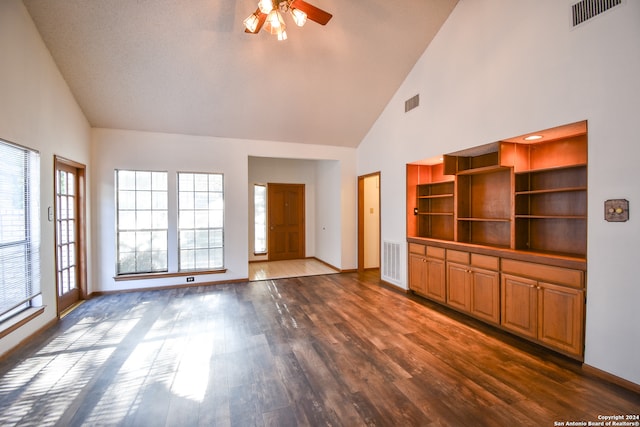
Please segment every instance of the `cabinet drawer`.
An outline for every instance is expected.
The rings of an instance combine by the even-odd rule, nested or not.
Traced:
[[[413,254],[421,255],[425,255],[425,251],[426,247],[424,245],[412,243],[409,243],[409,252]]]
[[[431,246],[427,246],[426,249],[426,255],[429,257],[441,259],[445,259],[445,249],[443,248],[435,247]]]
[[[507,259],[502,259],[502,272],[531,278],[536,280],[559,284],[576,288],[584,288],[584,271],[569,269],[558,267]]]
[[[467,252],[452,250],[447,250],[446,253],[447,257],[447,261],[457,262],[463,264],[469,264],[469,255],[471,255]]]
[[[499,257],[478,254],[472,253],[471,256],[471,265],[481,268],[492,270],[499,270]]]

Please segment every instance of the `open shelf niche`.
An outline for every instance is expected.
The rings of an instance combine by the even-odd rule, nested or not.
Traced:
[[[454,240],[454,175],[444,175],[444,168],[442,163],[435,164],[407,164],[407,231],[408,235],[414,234],[418,236],[444,240]]]
[[[585,121],[544,131],[544,137],[533,143],[524,140],[524,136],[488,144],[444,155],[441,161],[425,164],[415,163],[407,165],[407,236],[448,241],[506,249],[586,259],[587,195],[587,133]]]

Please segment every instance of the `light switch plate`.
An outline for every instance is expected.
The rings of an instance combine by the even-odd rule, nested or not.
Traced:
[[[604,210],[605,220],[609,222],[623,222],[628,221],[629,217],[629,204],[628,200],[624,199],[610,199],[605,201]]]

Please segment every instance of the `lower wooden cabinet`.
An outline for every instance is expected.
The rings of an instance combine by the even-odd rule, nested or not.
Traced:
[[[498,267],[499,263],[499,258],[460,251],[447,251],[447,304],[459,310],[467,312],[474,316],[498,325],[500,321],[500,287]]]
[[[580,356],[583,351],[584,319],[584,290],[508,274],[503,274],[501,282],[502,304],[502,326],[518,334],[534,339],[546,345],[570,354]]]
[[[584,351],[585,287],[585,271],[512,259],[505,256],[495,256],[428,245],[409,243],[409,288],[416,293],[487,322],[578,359],[582,359]]]
[[[409,256],[409,288],[413,291],[436,301],[442,302],[446,302],[445,267],[445,250],[440,248],[411,244]]]

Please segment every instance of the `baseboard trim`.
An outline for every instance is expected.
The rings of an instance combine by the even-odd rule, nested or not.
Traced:
[[[593,376],[605,381],[616,385],[638,394],[640,394],[640,385],[602,370],[594,367],[587,364],[583,364],[582,368],[585,373]]]
[[[158,286],[143,288],[136,288],[107,291],[95,291],[90,294],[89,298],[122,293],[126,293],[150,291],[165,290],[177,289],[204,286],[213,286],[227,284],[249,282],[249,278],[225,280],[194,283]]]
[[[315,260],[330,268],[331,268],[337,272],[344,272],[344,271],[329,263],[325,261],[314,256],[315,257],[308,257]]]
[[[387,287],[390,288],[395,291],[406,294],[409,292],[408,290],[393,283],[380,279],[381,284],[382,284]]]

